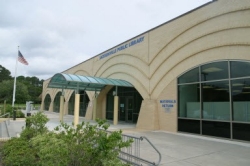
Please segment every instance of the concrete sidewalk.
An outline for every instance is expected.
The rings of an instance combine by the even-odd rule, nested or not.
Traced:
[[[122,129],[124,134],[136,136],[146,136],[155,146],[160,152],[162,156],[161,162],[160,166],[250,166],[250,142],[240,142],[227,140],[188,134],[176,133],[170,133],[162,131],[152,131],[140,130],[135,128],[135,124],[120,123],[115,126],[111,124],[109,130],[117,130]],[[158,159],[154,149],[146,144],[142,143],[141,146],[141,156],[147,158],[147,160],[154,161],[156,162]],[[47,112],[47,111],[43,113],[45,113],[50,120],[47,124],[47,126],[51,131],[55,127],[59,125],[59,113]],[[15,121],[11,120],[10,124],[13,129],[11,134],[15,135],[21,132],[23,126],[25,126],[25,120],[17,120]],[[70,115],[64,115],[64,122],[71,124],[73,121],[74,117]],[[83,118],[80,118],[79,122],[83,121],[87,121]],[[94,121],[88,121],[94,124]],[[30,113],[35,113],[35,111]]]

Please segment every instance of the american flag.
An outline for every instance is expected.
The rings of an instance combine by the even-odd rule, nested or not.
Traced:
[[[18,51],[18,61],[26,65],[28,65],[28,63],[21,53],[22,52]]]

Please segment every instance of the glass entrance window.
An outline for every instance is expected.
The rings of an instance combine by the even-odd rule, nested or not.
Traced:
[[[125,97],[120,97],[119,104],[119,114],[118,119],[121,121],[125,121],[126,117],[126,101],[125,103],[126,99]]]
[[[71,95],[71,96],[68,103],[68,114],[70,115],[74,115],[74,111],[75,99],[75,93],[74,91]]]
[[[79,109],[80,107],[79,116],[80,116],[84,117],[86,114],[87,109],[89,101],[89,99],[87,93],[84,91],[80,91],[80,98]],[[70,115],[74,115],[75,99],[75,93],[74,91],[71,95],[71,96],[68,103],[68,114]]]
[[[118,119],[121,121],[130,122],[132,122],[133,118],[134,106],[134,100],[132,96],[130,97],[120,97],[119,108],[119,115]]]
[[[63,94],[60,92],[58,92],[55,97],[54,101],[54,105],[53,112],[59,112],[60,110],[60,96]]]
[[[250,61],[235,61],[227,61],[215,62],[199,66],[185,73],[178,78],[178,131],[201,134],[211,136],[250,141],[250,128],[249,130],[250,122]]]
[[[47,94],[44,101],[44,110],[45,110],[49,111],[49,107],[51,102],[51,98],[49,94]]]
[[[128,97],[126,102],[127,104],[127,112],[126,119],[127,117],[126,121],[130,121],[131,122],[133,118],[133,114],[134,110],[133,112],[134,108],[134,101],[133,97]]]
[[[80,91],[80,105],[79,116],[85,117],[89,101],[88,95],[87,95],[86,91]]]
[[[142,101],[142,97],[141,96],[135,88],[123,87],[118,87],[118,92],[117,96],[119,97],[118,112],[118,121],[122,121],[132,123],[136,123],[138,118]],[[117,89],[114,87],[108,92],[107,97],[106,116],[106,118],[112,120],[114,112],[113,113],[114,107],[114,99],[113,92]]]

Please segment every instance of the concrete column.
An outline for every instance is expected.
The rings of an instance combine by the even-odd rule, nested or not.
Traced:
[[[141,104],[141,106],[139,115],[137,123],[136,128],[150,130],[158,130],[159,128],[159,122],[158,113],[157,100],[144,99]]]
[[[92,120],[93,118],[93,101],[89,101],[86,114],[85,117],[86,120]]]
[[[40,107],[40,111],[44,111],[44,100],[42,98],[43,102],[42,100]]]
[[[49,108],[49,111],[52,112],[53,112],[54,101],[55,100],[51,101]]]
[[[118,108],[119,101],[119,97],[118,96],[114,96],[114,111],[113,124],[116,125],[118,124],[118,110],[119,106]]]
[[[75,94],[75,98],[74,113],[74,127],[76,127],[78,125],[79,121],[79,111],[80,107],[79,109],[80,105],[80,94]]]
[[[64,97],[62,94],[60,97],[60,121],[63,122],[64,110]]]
[[[95,98],[93,102],[93,120],[97,120],[96,119],[97,105],[97,98]]]
[[[66,101],[65,100],[64,107],[64,115],[67,115],[68,113],[68,103],[70,102]]]

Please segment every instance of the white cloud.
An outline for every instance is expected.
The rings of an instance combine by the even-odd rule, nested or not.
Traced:
[[[35,76],[41,79],[46,79],[54,75],[55,73],[63,71],[116,45],[161,24],[209,1],[209,0],[136,0],[129,1],[115,0],[76,0],[72,1],[64,0],[55,0],[51,1],[47,0],[24,0],[20,1],[12,0],[0,0],[0,15],[0,64],[9,70],[14,75],[17,53],[17,46],[20,45],[20,49],[30,66],[18,65],[18,75],[31,76]]]

